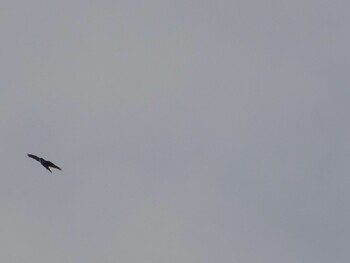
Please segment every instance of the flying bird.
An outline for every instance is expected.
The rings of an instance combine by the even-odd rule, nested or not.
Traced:
[[[27,154],[28,157],[32,158],[37,161],[41,163],[44,167],[52,173],[52,170],[51,172],[50,167],[55,168],[61,170],[62,170],[61,168],[57,166],[53,163],[42,158],[32,154]]]

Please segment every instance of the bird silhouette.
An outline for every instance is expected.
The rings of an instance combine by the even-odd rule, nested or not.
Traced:
[[[46,169],[52,173],[52,170],[51,172],[50,167],[53,168],[55,168],[59,170],[63,170],[61,168],[57,166],[53,163],[42,158],[32,154],[27,154],[28,157],[32,158],[37,161],[41,163]]]

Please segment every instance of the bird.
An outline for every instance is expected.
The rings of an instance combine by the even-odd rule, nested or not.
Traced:
[[[27,154],[28,157],[32,158],[37,161],[41,163],[41,165],[43,165],[46,169],[52,173],[52,170],[51,172],[50,167],[55,168],[61,171],[62,171],[62,169],[53,163],[49,161],[35,155],[31,154]]]

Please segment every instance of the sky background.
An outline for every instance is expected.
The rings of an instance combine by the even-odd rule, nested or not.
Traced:
[[[262,0],[204,1],[36,1],[5,1],[0,1],[0,31],[1,35],[0,84],[1,175],[0,180],[0,262],[71,263],[109,262],[138,263],[253,263],[286,263],[305,262],[310,263],[349,262],[350,252],[350,149],[349,100],[350,32],[349,1],[304,0],[284,1]],[[52,161],[64,169],[51,174],[27,155],[33,153]]]

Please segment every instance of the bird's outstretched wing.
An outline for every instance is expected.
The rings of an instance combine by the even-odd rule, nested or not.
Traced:
[[[40,161],[40,158],[32,154],[27,154],[27,156],[36,160],[36,161]]]
[[[61,168],[49,161],[47,161],[48,166],[51,167],[61,170],[63,170]]]

